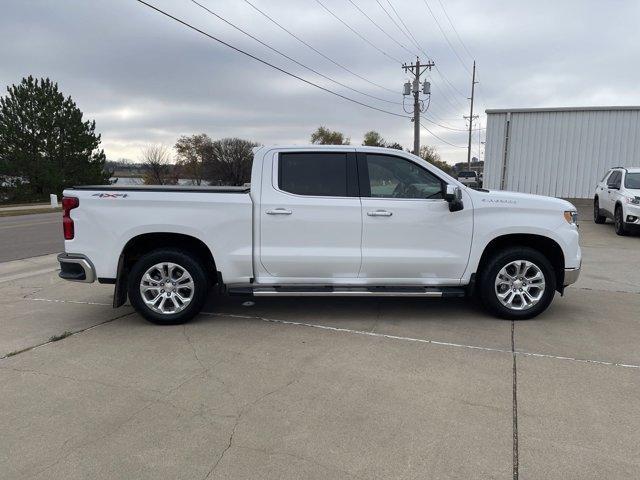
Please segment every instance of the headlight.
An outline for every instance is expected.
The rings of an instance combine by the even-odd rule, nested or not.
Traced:
[[[626,203],[630,204],[639,205],[640,205],[640,197],[636,196],[634,197],[625,197]]]
[[[575,225],[577,225],[578,215],[577,211],[573,210],[571,211],[564,211],[564,217],[566,221],[570,224]]]

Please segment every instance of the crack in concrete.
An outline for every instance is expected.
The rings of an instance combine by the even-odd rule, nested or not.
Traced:
[[[512,454],[513,466],[513,480],[518,480],[519,474],[519,462],[518,439],[518,420],[517,397],[517,359],[515,347],[515,323],[512,319],[511,324],[511,346],[513,366],[512,367],[512,402],[513,408],[512,412],[513,432],[513,450]]]
[[[207,480],[214,474],[216,469],[223,459],[228,450],[232,448],[236,430],[242,418],[248,411],[266,398],[285,389],[297,381],[296,377],[285,384],[277,388],[262,395],[252,402],[244,405],[238,413],[230,434],[228,439],[228,443],[216,461],[202,480]]]
[[[199,358],[196,347],[195,345],[186,331],[187,324],[183,324],[183,328],[182,331],[183,335],[191,349],[193,353],[194,357],[200,366],[202,370],[202,373],[206,373],[208,370],[204,365],[201,359]]]
[[[90,326],[79,330],[75,331],[61,339],[57,340],[48,340],[42,343],[31,346],[26,347],[17,351],[11,352],[0,357],[0,361],[4,360],[29,351],[54,343],[64,340],[85,332],[92,329],[115,321],[130,315],[134,314],[136,312],[129,312]]]

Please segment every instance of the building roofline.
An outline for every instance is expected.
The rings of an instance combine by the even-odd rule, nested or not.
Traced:
[[[484,110],[486,114],[517,113],[553,112],[591,111],[622,111],[627,110],[640,111],[640,106],[589,106],[585,107],[553,107],[531,108],[491,109]]]

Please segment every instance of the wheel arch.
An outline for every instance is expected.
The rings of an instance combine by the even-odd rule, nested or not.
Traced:
[[[128,278],[129,271],[135,262],[143,255],[153,250],[161,248],[175,248],[189,253],[197,257],[202,263],[212,285],[222,284],[221,274],[217,269],[213,254],[209,248],[202,240],[190,235],[172,232],[155,232],[140,234],[128,240],[121,252],[118,263],[113,307],[118,307],[126,302]]]
[[[548,258],[552,265],[556,276],[556,290],[563,294],[565,260],[564,254],[560,245],[552,238],[542,235],[525,233],[527,234],[514,233],[501,235],[493,239],[486,245],[480,258],[474,279],[482,271],[493,254],[507,247],[523,246],[535,249]]]

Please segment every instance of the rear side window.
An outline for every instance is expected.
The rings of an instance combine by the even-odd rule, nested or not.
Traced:
[[[334,152],[323,152],[321,153],[283,153],[279,154],[278,181],[280,190],[298,195],[321,196],[331,196],[344,197],[348,196],[347,180],[348,176],[347,167],[347,153]]]

